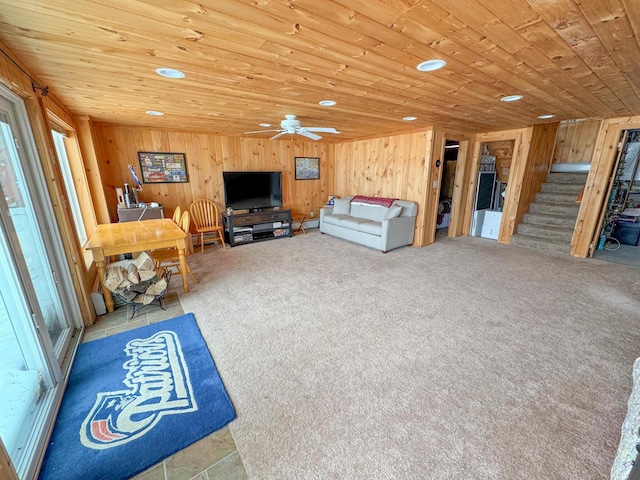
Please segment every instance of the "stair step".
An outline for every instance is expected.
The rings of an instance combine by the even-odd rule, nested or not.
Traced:
[[[558,193],[573,194],[576,199],[584,187],[584,184],[564,183],[549,183],[547,182],[541,185],[541,192],[550,193]]]
[[[570,243],[573,235],[573,226],[568,227],[539,225],[526,223],[520,223],[517,228],[517,233],[532,236],[555,240],[561,240],[566,243]]]
[[[554,214],[570,216],[576,218],[579,210],[579,205],[575,201],[571,204],[560,204],[536,201],[530,204],[529,212],[533,213]]]
[[[535,202],[541,202],[561,204],[576,204],[577,195],[572,193],[544,192],[541,191],[536,194],[535,198]]]
[[[542,251],[561,254],[570,254],[571,247],[569,242],[557,240],[552,240],[541,237],[517,233],[511,236],[510,243],[514,245],[537,249]]]
[[[565,215],[529,212],[523,216],[523,223],[552,226],[554,225],[565,226],[569,227],[573,229],[575,226],[576,216],[572,215]]]
[[[580,184],[584,185],[588,176],[588,173],[548,173],[546,181],[550,183],[569,183]]]

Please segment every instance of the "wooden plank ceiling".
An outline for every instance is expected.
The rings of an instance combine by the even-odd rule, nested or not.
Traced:
[[[39,78],[74,113],[90,115],[96,122],[200,131],[237,136],[248,130],[260,130],[259,123],[278,124],[285,114],[296,114],[305,126],[336,127],[341,135],[324,135],[323,141],[356,139],[418,129],[433,125],[462,131],[481,132],[514,128],[541,122],[594,117],[606,118],[640,115],[640,9],[633,0],[107,0],[0,0],[0,37],[23,66]],[[427,59],[444,59],[447,67],[431,73],[417,71],[416,65]],[[187,75],[182,79],[164,79],[154,72],[159,67],[177,68]],[[525,98],[513,103],[499,102],[500,97],[519,94]],[[160,118],[144,114],[147,109],[165,112]],[[320,100],[336,100],[334,107],[320,107]],[[542,114],[555,114],[554,120],[537,119]],[[418,117],[414,122],[402,121],[405,116]]]

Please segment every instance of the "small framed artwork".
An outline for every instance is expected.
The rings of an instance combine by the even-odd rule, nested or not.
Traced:
[[[161,152],[138,152],[138,156],[143,183],[188,183],[188,178],[186,160],[184,153]]]
[[[295,180],[304,180],[319,179],[319,157],[295,157]]]

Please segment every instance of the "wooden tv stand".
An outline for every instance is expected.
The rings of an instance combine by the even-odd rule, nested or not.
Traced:
[[[225,239],[233,248],[233,246],[262,241],[288,237],[292,236],[293,232],[291,227],[292,223],[291,210],[263,210],[263,211],[247,213],[223,213],[222,218],[225,235]]]

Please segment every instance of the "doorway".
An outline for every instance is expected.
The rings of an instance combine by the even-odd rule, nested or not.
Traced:
[[[621,139],[621,147],[618,151],[611,178],[608,197],[601,215],[603,220],[595,250],[593,252],[593,258],[612,262],[640,267],[640,129],[622,131]]]
[[[62,246],[46,184],[22,99],[0,87],[0,214],[0,380],[0,437],[20,478],[34,477],[53,422],[54,415],[62,395],[64,381],[70,366],[69,360],[76,348],[82,321],[68,266],[64,257]]]
[[[498,141],[484,142],[480,143],[480,152],[478,176],[476,184],[475,197],[473,205],[473,213],[470,231],[470,235],[496,240],[498,239],[502,220],[502,213],[504,205],[514,151],[515,140],[508,139]]]
[[[439,195],[438,211],[437,218],[435,240],[448,236],[448,229],[451,219],[453,197],[457,164],[460,147],[460,141],[447,139],[445,142],[443,158],[443,170]]]

